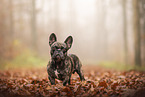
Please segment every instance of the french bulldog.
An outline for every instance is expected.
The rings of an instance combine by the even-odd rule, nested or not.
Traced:
[[[57,42],[56,34],[52,33],[49,38],[49,43],[51,50],[50,49],[51,59],[48,63],[47,68],[48,78],[50,81],[51,85],[55,85],[55,79],[57,79],[61,80],[64,86],[68,83],[70,86],[70,83],[71,75],[75,73],[76,72],[79,76],[81,81],[85,80],[83,73],[81,69],[82,65],[79,59],[76,55],[72,54],[67,55],[67,51],[71,48],[73,40],[72,36],[67,37],[67,38],[64,42],[64,43]]]

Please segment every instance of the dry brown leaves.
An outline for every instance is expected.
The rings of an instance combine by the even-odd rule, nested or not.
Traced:
[[[47,80],[47,75],[46,68],[38,69],[18,70],[0,71],[0,96],[35,96],[33,97],[40,96],[62,96],[75,97],[77,96],[88,97],[92,96],[93,97],[99,96],[97,97],[103,96],[107,97],[109,96],[114,97],[123,96],[132,96],[141,95],[139,96],[145,95],[144,91],[145,89],[145,76],[144,72],[130,71],[123,72],[107,70],[104,70],[97,67],[90,68],[86,67],[84,67],[84,73],[86,81],[81,82],[78,75],[74,74],[71,79],[71,85],[65,86],[63,86],[61,81],[57,80],[56,81],[57,85],[50,85],[50,83],[48,79]]]

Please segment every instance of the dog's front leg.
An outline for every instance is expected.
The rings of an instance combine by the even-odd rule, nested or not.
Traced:
[[[68,76],[67,75],[63,81],[63,85],[65,86],[68,82],[70,77]]]
[[[48,77],[51,83],[51,85],[55,85],[55,78],[48,76],[50,77]]]
[[[52,68],[48,67],[47,70],[48,74],[48,78],[51,84],[51,85],[55,85],[55,75],[53,71],[54,71]]]

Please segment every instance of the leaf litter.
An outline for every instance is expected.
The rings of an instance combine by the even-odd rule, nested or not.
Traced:
[[[68,97],[115,97],[135,97],[139,94],[139,97],[144,97],[145,93],[143,92],[145,89],[145,72],[141,72],[133,70],[127,71],[122,71],[108,70],[97,67],[90,68],[90,66],[84,66],[83,70],[85,71],[84,74],[86,80],[82,82],[80,80],[78,75],[74,74],[71,78],[71,85],[69,85],[63,86],[62,82],[56,79],[56,85],[51,85],[47,77],[47,73],[46,68],[39,68],[29,69],[19,70],[21,69],[16,70],[12,70],[0,71],[0,97],[2,96],[7,97],[24,96],[35,97],[39,96],[46,97],[57,97],[61,96]]]

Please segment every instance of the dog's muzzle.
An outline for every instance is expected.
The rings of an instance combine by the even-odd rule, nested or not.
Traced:
[[[61,59],[60,55],[56,55],[55,60],[57,61],[61,61]]]
[[[59,50],[55,51],[52,57],[54,60],[58,62],[64,60],[65,58],[65,57],[62,51],[60,50],[62,49],[57,49]]]

